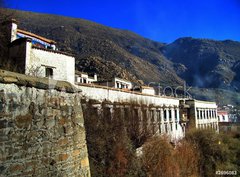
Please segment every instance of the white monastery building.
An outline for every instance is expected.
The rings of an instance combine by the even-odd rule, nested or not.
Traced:
[[[11,41],[9,51],[10,49],[10,58],[18,67],[19,72],[22,73],[39,77],[47,77],[52,79],[57,80],[67,81],[74,84],[75,70],[75,58],[67,53],[61,52],[56,50],[56,42],[26,31],[17,28],[17,22],[14,20],[5,23],[6,28],[8,29],[9,35],[9,41]]]

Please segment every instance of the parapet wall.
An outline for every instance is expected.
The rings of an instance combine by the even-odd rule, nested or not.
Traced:
[[[79,84],[77,87],[82,90],[82,95],[88,99],[93,99],[101,101],[107,100],[113,102],[132,102],[140,104],[144,104],[148,105],[152,104],[156,106],[174,106],[179,107],[179,99],[171,97],[145,94],[137,92],[129,91],[120,89],[110,88],[109,87],[90,84]]]
[[[48,90],[49,82],[47,79],[39,79],[23,75],[0,70],[0,163],[0,176],[72,176],[76,176],[89,177],[90,175],[84,123],[80,100],[78,91],[69,84],[65,82],[53,82],[49,85],[54,89]]]

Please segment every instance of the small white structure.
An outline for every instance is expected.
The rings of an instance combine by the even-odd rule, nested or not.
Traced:
[[[22,73],[39,77],[45,77],[57,80],[67,81],[74,84],[75,70],[75,58],[69,54],[64,52],[57,51],[55,46],[56,42],[29,32],[22,30],[18,29],[16,21],[13,20],[6,23],[5,24],[7,28],[9,34],[10,48],[9,47],[10,54],[10,58],[17,67],[19,72]]]
[[[226,110],[218,110],[217,113],[218,117],[218,121],[221,122],[229,122],[229,118],[228,113]]]
[[[121,79],[116,77],[111,80],[104,81],[100,81],[96,82],[96,84],[109,87],[120,89],[124,89],[128,90],[132,89],[132,83],[130,81],[123,79]]]
[[[87,74],[89,73],[85,73],[76,71],[75,74],[75,82],[76,84],[81,83],[90,84],[97,81],[97,74],[93,74],[95,75],[92,77]]]
[[[155,95],[156,93],[154,88],[153,87],[145,86],[136,86],[138,87],[134,87],[133,90],[134,91],[135,91],[145,94],[151,95]]]

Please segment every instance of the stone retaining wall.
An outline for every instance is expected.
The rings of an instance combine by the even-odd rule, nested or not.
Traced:
[[[79,95],[79,93],[74,91],[70,86],[60,82],[56,84],[58,89],[46,89],[46,84],[38,82],[37,86],[34,88],[34,78],[7,72],[1,70],[0,73],[0,176],[70,176],[90,177],[90,175],[84,123]],[[60,88],[64,88],[64,91],[60,91]],[[25,80],[25,86],[23,80]]]

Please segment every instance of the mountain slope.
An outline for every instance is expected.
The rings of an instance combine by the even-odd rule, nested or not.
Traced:
[[[120,30],[111,28],[85,20],[58,16],[11,10],[14,14],[15,18],[19,21],[19,28],[21,28],[54,40],[58,42],[58,47],[63,50],[76,54],[76,67],[79,71],[83,71],[92,73],[95,72],[105,79],[107,79],[116,76],[128,79],[134,82],[138,82],[138,80],[142,80],[146,83],[151,82],[161,82],[175,84],[181,84],[183,81],[176,73],[174,69],[175,65],[170,61],[164,57],[160,51],[160,48],[165,44],[155,42],[128,31]]]
[[[239,90],[240,72],[240,43],[235,41],[228,40],[222,41],[217,41],[205,39],[181,38],[170,44],[163,47],[162,51],[167,58],[173,62],[182,64],[186,67],[184,72],[181,73],[180,76],[187,81],[188,84],[193,86],[211,88],[226,88],[235,90]]]

